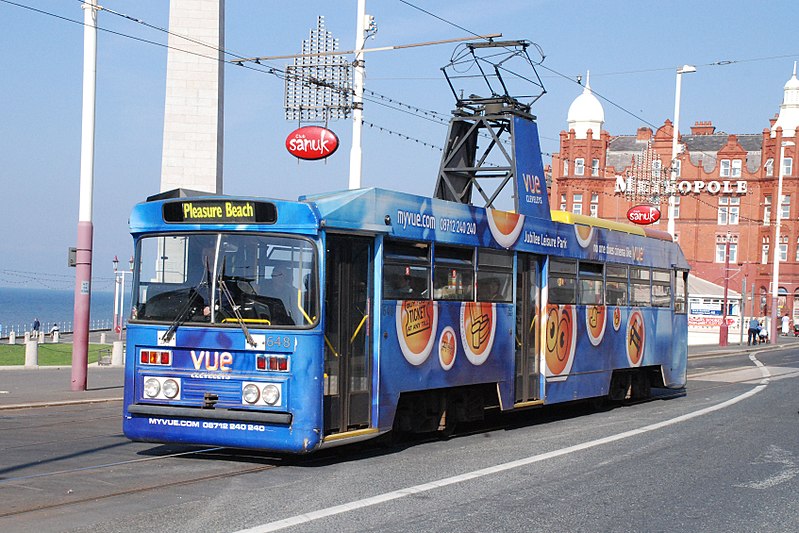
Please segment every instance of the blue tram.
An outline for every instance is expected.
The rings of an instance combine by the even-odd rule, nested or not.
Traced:
[[[129,439],[253,448],[296,453],[373,437],[385,432],[450,430],[456,422],[478,418],[488,406],[508,410],[596,397],[646,396],[651,386],[681,388],[686,384],[687,336],[686,293],[688,266],[678,246],[663,232],[548,209],[545,189],[537,191],[545,209],[533,214],[495,210],[378,189],[364,189],[301,198],[296,202],[248,197],[163,195],[135,206],[129,221],[135,244],[133,300],[127,335],[123,428]]]

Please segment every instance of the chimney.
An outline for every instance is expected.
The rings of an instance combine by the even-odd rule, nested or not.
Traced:
[[[710,135],[714,134],[715,130],[715,126],[712,125],[712,121],[697,121],[694,126],[691,127],[691,135]]]

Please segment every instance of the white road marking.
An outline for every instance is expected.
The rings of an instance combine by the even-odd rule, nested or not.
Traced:
[[[762,490],[771,488],[782,483],[789,481],[799,474],[799,468],[797,464],[793,453],[773,445],[772,444],[764,455],[752,464],[774,464],[782,468],[778,472],[760,481],[756,481],[735,485],[736,487]]]
[[[690,420],[728,407],[753,396],[766,388],[770,375],[769,371],[753,354],[748,357],[759,367],[762,379],[761,384],[742,394],[724,402],[687,414],[632,430],[545,453],[426,483],[393,491],[367,498],[302,514],[242,530],[236,533],[266,533],[306,523],[323,518],[384,503],[393,500],[498,473],[525,466],[632,437]]]

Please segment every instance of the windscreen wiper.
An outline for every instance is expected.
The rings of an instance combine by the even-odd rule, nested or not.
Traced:
[[[208,260],[206,256],[206,269],[202,279],[198,285],[189,289],[187,301],[176,316],[168,329],[161,338],[162,342],[167,343],[171,340],[178,327],[184,323],[191,313],[190,313],[198,299],[202,304],[203,300],[199,293],[199,289],[207,284],[210,274],[208,266]]]
[[[235,303],[231,293],[226,284],[224,279],[225,263],[225,259],[223,259],[222,267],[219,275],[217,278],[217,283],[220,287],[220,291],[226,298],[229,304],[231,310],[236,320],[243,332],[246,340],[249,345],[255,348],[257,344],[251,335],[247,327],[239,310],[240,306]]]

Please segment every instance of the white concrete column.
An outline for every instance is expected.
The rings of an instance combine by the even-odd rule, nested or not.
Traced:
[[[170,4],[166,91],[162,161],[161,191],[183,188],[222,194],[224,69],[224,0],[171,0]]]
[[[124,365],[124,341],[114,341],[112,347],[111,362],[111,366],[115,367]]]
[[[31,368],[38,367],[38,343],[35,339],[33,340],[27,340],[25,344],[25,368]]]

